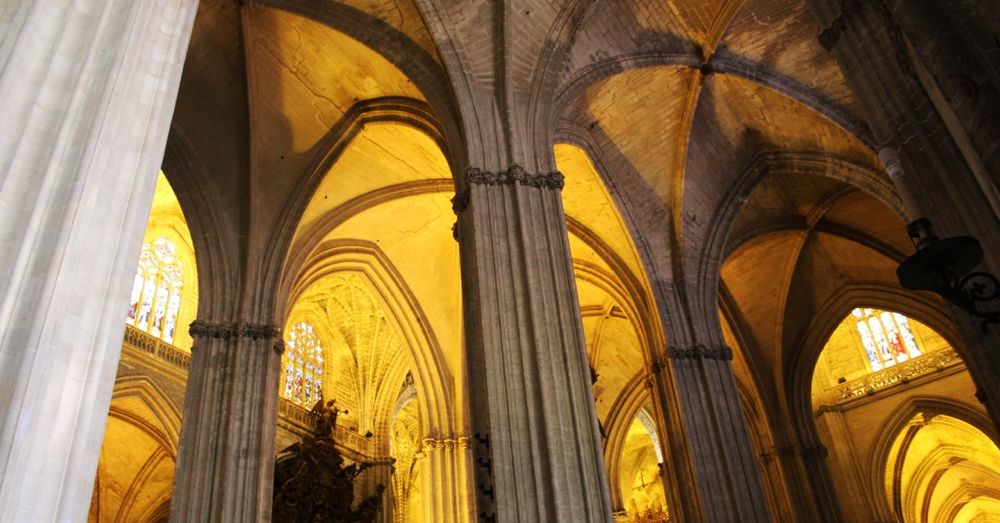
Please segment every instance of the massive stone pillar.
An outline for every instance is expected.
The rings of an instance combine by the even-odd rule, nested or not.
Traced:
[[[13,0],[0,7],[0,177],[0,521],[83,521],[88,511],[124,330],[124,313],[165,144],[197,0]]]
[[[584,340],[560,192],[563,182],[560,173],[530,174],[516,165],[504,172],[485,172],[473,168],[464,172],[465,192],[455,197],[455,207],[459,214],[456,232],[460,245],[463,285],[474,471],[479,521],[520,522],[572,521],[577,522],[610,521],[611,509]]]
[[[809,0],[813,10],[824,29],[819,41],[835,55],[883,153],[883,160],[913,219],[924,216],[932,221],[940,238],[972,234],[981,240],[987,259],[981,268],[997,274],[1000,267],[1000,210],[990,196],[997,188],[989,177],[977,176],[953,137],[919,77],[920,73],[911,56],[910,47],[886,0]],[[1000,424],[1000,366],[1000,328],[995,326],[985,331],[966,313],[955,308],[953,315],[965,341],[963,356],[994,422]]]
[[[197,321],[190,326],[194,343],[185,397],[184,414],[171,507],[171,521],[180,522],[212,521],[221,522],[269,521],[271,516],[273,466],[275,459],[274,447],[281,349],[278,329],[272,326],[246,323],[216,324]]]
[[[996,186],[1000,180],[1000,115],[995,109],[1000,106],[1000,54],[994,33],[1000,25],[1000,11],[977,0],[891,0],[892,14],[914,52],[915,63],[914,72],[927,91],[969,163],[973,173],[985,181],[992,179],[992,197],[995,207],[1000,207],[1000,198]]]
[[[660,397],[672,397],[677,399],[687,448],[671,450],[674,457],[686,452],[692,462],[693,480],[697,486],[699,504],[682,500],[686,520],[705,521],[770,521],[764,491],[731,365],[732,350],[723,345],[694,344],[686,347],[677,346],[667,349],[664,360],[657,363],[653,368],[659,387],[664,388]],[[683,470],[683,464],[670,464]]]

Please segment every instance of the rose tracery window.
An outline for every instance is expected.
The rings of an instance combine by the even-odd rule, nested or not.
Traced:
[[[322,382],[324,366],[323,349],[312,325],[304,321],[296,324],[288,331],[284,356],[282,393],[284,397],[302,406],[311,407],[319,400],[322,394]]]
[[[923,354],[918,346],[906,317],[898,313],[869,308],[856,308],[851,312],[855,319],[857,331],[863,345],[872,370],[876,371],[919,356]]]
[[[162,237],[143,245],[130,297],[130,304],[126,322],[169,343],[173,342],[176,329],[178,312],[181,305],[181,290],[183,286],[182,265],[177,256],[176,247],[170,240]]]

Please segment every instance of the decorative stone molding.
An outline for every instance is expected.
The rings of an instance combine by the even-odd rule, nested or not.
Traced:
[[[885,0],[844,0],[839,17],[833,20],[829,27],[825,28],[818,37],[820,43],[828,52],[833,50],[843,33],[848,29],[847,24],[855,17],[860,14],[865,7],[869,7],[875,10],[875,16],[884,23],[895,55],[897,63],[903,72],[911,76],[915,75],[910,61],[906,42],[902,32],[895,20],[891,8]]]
[[[521,167],[515,164],[506,171],[494,173],[486,171],[473,167],[467,168],[464,174],[464,179],[468,184],[492,186],[516,184],[526,186],[545,189],[561,190],[564,186],[564,177],[559,171],[548,173],[534,174],[528,173]],[[457,194],[451,199],[452,208],[456,215],[464,211],[469,205],[470,194],[466,191]]]
[[[688,349],[670,348],[666,352],[667,358],[674,360],[707,360],[730,361],[733,359],[733,352],[729,347],[723,346],[716,348],[709,348],[700,344]]]
[[[467,207],[469,202],[469,196],[468,192],[457,193],[451,200],[453,212],[457,215],[464,211]]]
[[[281,330],[272,325],[264,324],[248,324],[240,324],[237,330],[239,337],[245,337],[254,340],[273,338],[278,336]]]
[[[836,387],[836,397],[838,402],[842,403],[856,398],[875,394],[880,391],[911,380],[920,376],[943,370],[962,361],[958,354],[952,350],[938,350],[921,356],[842,384]]]
[[[768,463],[773,458],[782,458],[786,459],[798,456],[808,460],[821,459],[826,459],[829,454],[827,449],[822,443],[814,446],[798,445],[790,445],[779,447],[774,447],[768,452],[761,454],[760,457],[764,463]]]
[[[139,329],[130,325],[126,325],[124,340],[124,344],[146,354],[180,369],[187,370],[190,366],[191,356],[170,344]]]
[[[277,338],[280,334],[280,328],[267,324],[241,323],[224,324],[207,322],[196,320],[189,326],[189,332],[192,338],[204,338],[223,339],[246,338],[256,341]],[[283,350],[283,342],[279,348],[277,344],[272,348],[280,354]]]
[[[535,174],[527,173],[521,166],[514,164],[507,171],[495,173],[471,167],[464,172],[465,179],[469,184],[495,186],[500,185],[511,185],[516,184],[540,188],[561,190],[564,186],[564,176],[558,172]]]
[[[189,334],[194,338],[203,338],[226,339],[233,337],[235,333],[235,324],[223,324],[213,323],[196,320],[189,325]]]
[[[535,174],[528,173],[521,167],[515,164],[506,171],[497,173],[489,172],[473,167],[467,168],[464,175],[467,184],[492,186],[516,184],[543,189],[561,190],[564,186],[564,176],[558,172]],[[468,208],[470,197],[468,190],[455,195],[451,200],[453,212],[458,215]],[[458,238],[457,222],[452,226],[452,236],[457,242]]]
[[[460,449],[466,449],[470,447],[470,438],[463,436],[455,438],[450,438],[438,439],[426,438],[422,440],[422,444],[426,448],[438,450],[439,449],[449,450]]]
[[[828,51],[832,51],[833,47],[837,44],[842,34],[847,27],[847,23],[862,10],[862,2],[859,0],[845,0],[842,5],[840,16],[833,21],[830,26],[821,31],[818,37],[820,44]]]
[[[826,459],[829,455],[828,448],[821,444],[818,444],[814,446],[804,446],[800,447],[799,452],[802,457],[806,459]]]

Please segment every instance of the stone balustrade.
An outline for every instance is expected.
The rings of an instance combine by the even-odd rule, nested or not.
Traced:
[[[185,372],[189,369],[191,360],[190,354],[148,333],[130,325],[126,325],[124,340],[126,346]],[[294,426],[304,433],[310,430],[311,422],[309,415],[309,410],[283,398],[279,398],[278,407],[278,415],[281,420]],[[366,456],[374,456],[373,441],[342,426],[335,426],[334,431],[334,440],[340,445]]]
[[[838,403],[842,403],[856,398],[873,394],[902,383],[906,383],[915,378],[948,368],[963,362],[956,352],[950,349],[946,349],[928,353],[919,357],[903,362],[854,380],[838,385],[835,390]]]

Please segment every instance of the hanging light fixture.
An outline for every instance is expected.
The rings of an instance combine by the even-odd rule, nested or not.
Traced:
[[[982,319],[981,330],[986,333],[990,324],[1000,324],[1000,280],[990,273],[974,270],[983,260],[984,252],[979,241],[970,235],[941,239],[934,235],[931,222],[925,218],[920,218],[907,225],[907,231],[916,248],[917,252],[905,260],[895,271],[902,287],[909,290],[934,292],[971,315]]]

